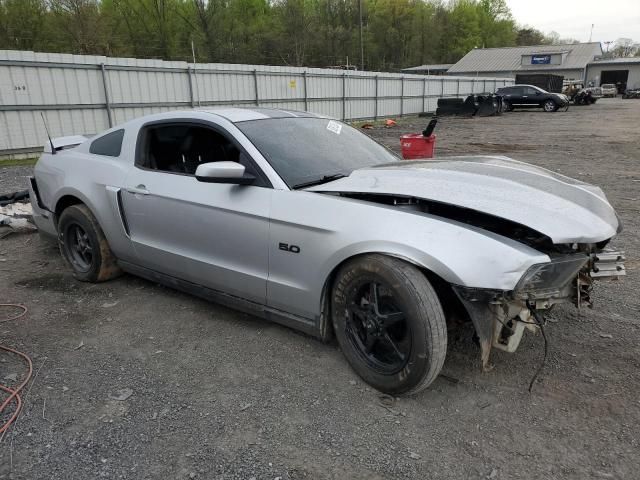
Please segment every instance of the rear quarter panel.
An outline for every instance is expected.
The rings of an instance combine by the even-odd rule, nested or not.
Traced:
[[[111,248],[118,258],[125,260],[132,258],[132,248],[123,228],[116,202],[116,190],[124,186],[126,175],[132,164],[132,159],[124,145],[120,157],[110,157],[91,154],[88,150],[90,141],[76,148],[60,151],[53,155],[45,152],[34,167],[35,176],[43,205],[51,212],[55,212],[60,200],[67,195],[76,197],[89,208],[98,221],[103,230]]]

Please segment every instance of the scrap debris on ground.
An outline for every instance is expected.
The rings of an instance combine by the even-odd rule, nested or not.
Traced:
[[[22,191],[0,196],[0,239],[12,233],[34,232],[37,230],[32,220],[33,211],[29,199],[28,191]]]

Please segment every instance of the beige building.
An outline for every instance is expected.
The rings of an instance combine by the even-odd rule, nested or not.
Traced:
[[[473,49],[447,71],[447,75],[514,77],[519,73],[546,73],[564,76],[565,79],[584,80],[587,65],[603,54],[600,42],[570,44],[527,46],[497,48]]]
[[[587,83],[593,83],[596,87],[605,84],[614,84],[618,86],[619,93],[623,93],[625,88],[631,88],[633,89],[640,88],[640,57],[632,57],[628,58],[603,59],[594,61],[588,64],[585,77]]]

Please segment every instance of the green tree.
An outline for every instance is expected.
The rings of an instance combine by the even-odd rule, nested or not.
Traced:
[[[360,10],[361,4],[364,60],[365,68],[395,71],[408,66],[429,63],[454,63],[473,48],[565,42],[571,42],[552,32],[546,36],[537,30],[516,25],[504,0],[322,0],[0,0],[0,48],[19,49],[191,61],[193,44],[197,62],[257,63],[320,66],[361,65]]]
[[[472,0],[455,0],[452,4],[444,20],[444,34],[442,39],[443,45],[443,60],[447,62],[455,62],[472,49],[482,47],[482,33],[480,23],[481,19],[478,13],[477,3]]]
[[[110,34],[114,35],[120,48],[137,57],[148,58],[160,58],[169,60],[181,58],[186,59],[191,51],[188,36],[189,31],[184,21],[186,14],[186,2],[182,0],[111,0],[104,4],[104,15],[110,17],[113,29]]]
[[[0,48],[23,50],[29,50],[44,49],[45,37],[43,29],[46,20],[47,12],[44,0],[0,0]]]
[[[82,54],[105,53],[105,46],[104,41],[106,37],[103,30],[103,25],[100,13],[98,0],[49,0],[50,12],[49,19],[51,31],[57,32],[51,39],[51,44],[56,50],[68,47],[73,53]]]
[[[488,48],[515,45],[516,35],[515,23],[512,18],[510,10],[506,4],[505,0],[480,0],[477,5],[478,15],[479,19],[480,35],[483,47]]]
[[[546,43],[546,39],[543,33],[538,30],[534,28],[528,27],[518,28],[516,34],[516,45],[523,46],[537,45],[541,45]]]

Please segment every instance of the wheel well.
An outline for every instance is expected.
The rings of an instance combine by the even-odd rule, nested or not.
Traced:
[[[72,195],[65,195],[59,199],[55,207],[55,219],[56,227],[59,218],[63,211],[67,208],[73,205],[78,204],[83,204],[83,202],[78,198]]]
[[[471,321],[466,309],[455,293],[451,284],[432,271],[426,268],[403,259],[400,259],[417,267],[428,279],[435,291],[441,303],[445,316],[448,325]],[[345,263],[363,255],[367,255],[367,253],[352,256],[343,260],[331,271],[327,278],[323,287],[321,298],[321,306],[320,327],[321,337],[323,341],[328,341],[334,336],[333,325],[330,318],[331,300],[331,294],[337,273]],[[382,251],[380,254],[385,255]]]

